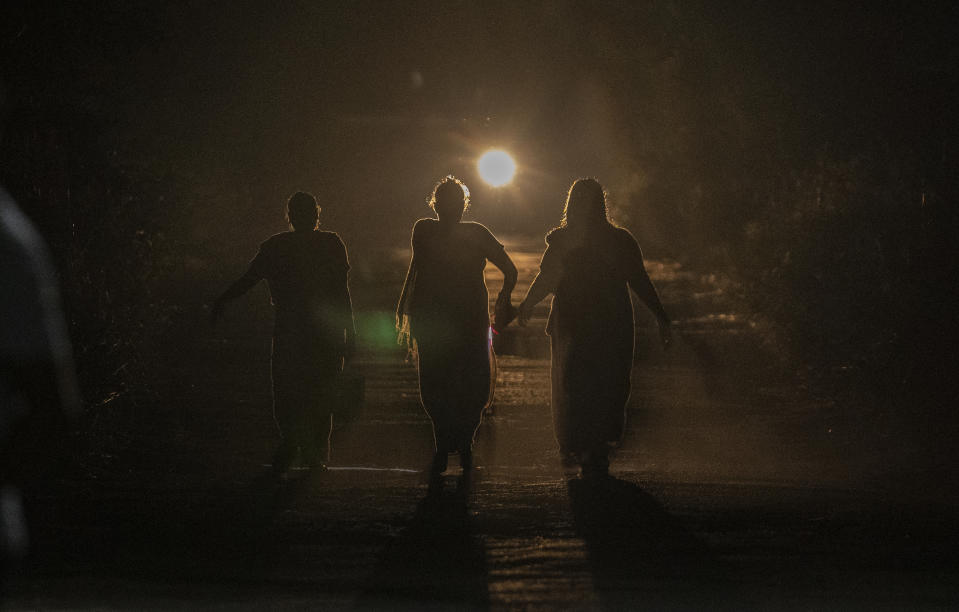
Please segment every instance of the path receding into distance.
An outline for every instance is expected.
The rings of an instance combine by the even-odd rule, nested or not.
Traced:
[[[366,403],[355,421],[337,428],[330,471],[318,476],[302,470],[292,481],[276,483],[260,477],[277,438],[269,414],[269,321],[262,321],[267,309],[238,307],[217,335],[197,329],[180,364],[168,372],[174,407],[139,424],[134,463],[101,466],[43,492],[35,512],[38,552],[8,601],[10,609],[94,606],[125,609],[510,609],[943,609],[959,603],[956,548],[959,532],[951,505],[892,492],[881,477],[881,458],[856,447],[835,407],[812,400],[794,383],[772,374],[747,321],[731,307],[722,279],[688,271],[676,264],[649,261],[648,269],[677,325],[677,344],[666,354],[656,345],[655,320],[637,305],[638,349],[626,440],[612,461],[610,481],[599,484],[566,477],[558,464],[550,421],[547,346],[542,330],[546,302],[528,328],[496,341],[523,354],[499,356],[495,406],[476,437],[477,477],[468,495],[456,492],[456,459],[442,495],[429,500],[423,472],[433,451],[429,424],[419,405],[415,370],[400,350],[367,342],[352,366],[366,377]],[[520,301],[542,254],[535,243],[510,245],[522,279],[513,299]],[[489,270],[491,296],[498,290],[498,273]],[[374,323],[388,314],[367,313],[359,318]],[[406,253],[395,253],[395,266],[404,267]]]

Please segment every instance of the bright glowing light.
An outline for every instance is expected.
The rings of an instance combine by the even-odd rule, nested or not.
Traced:
[[[493,187],[499,187],[505,185],[511,181],[516,171],[516,165],[512,158],[505,151],[499,150],[490,150],[482,155],[478,162],[478,170],[482,179]]]

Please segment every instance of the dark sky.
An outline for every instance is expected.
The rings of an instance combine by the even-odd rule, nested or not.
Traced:
[[[181,125],[183,110],[199,122],[186,129],[208,156],[231,161],[218,169],[232,187],[258,201],[281,198],[295,184],[315,191],[342,225],[351,221],[339,211],[362,211],[364,228],[370,229],[369,214],[407,228],[412,220],[427,212],[422,204],[433,181],[449,172],[465,178],[474,193],[474,215],[507,231],[544,229],[557,221],[564,191],[576,176],[597,175],[613,190],[640,189],[647,179],[637,157],[656,147],[655,139],[669,136],[660,148],[682,147],[675,115],[665,108],[687,89],[676,77],[675,45],[690,44],[661,31],[660,23],[676,18],[665,8],[638,10],[612,6],[599,10],[566,3],[451,3],[415,5],[376,3],[333,9],[304,6],[226,13],[208,10],[168,15],[173,35],[174,63],[185,68],[172,78],[171,98],[187,95],[186,104],[171,104],[171,123]],[[515,155],[521,170],[514,185],[497,193],[485,187],[475,174],[475,158],[489,146],[502,146]],[[636,134],[625,125],[635,113],[648,123]]]
[[[289,192],[304,188],[319,196],[327,222],[353,241],[405,242],[411,222],[427,213],[424,203],[433,182],[449,172],[464,178],[473,192],[474,216],[499,233],[542,232],[558,222],[565,190],[577,176],[594,175],[609,189],[614,214],[656,252],[670,256],[689,249],[725,217],[742,220],[744,184],[772,158],[785,164],[831,142],[868,138],[908,116],[910,125],[882,136],[921,139],[944,115],[947,96],[928,92],[955,89],[957,55],[953,40],[957,11],[950,3],[894,4],[877,9],[863,5],[685,2],[449,2],[150,3],[146,2],[39,3],[14,10],[3,32],[7,51],[3,75],[13,107],[64,105],[97,117],[102,144],[139,172],[176,185],[175,199],[164,204],[194,241],[206,241],[214,251],[252,243],[283,227],[282,204]],[[514,184],[497,192],[476,177],[475,157],[491,145],[505,148],[516,156],[520,171]]]

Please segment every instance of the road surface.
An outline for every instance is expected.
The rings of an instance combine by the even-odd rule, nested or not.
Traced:
[[[652,316],[638,310],[637,355],[627,437],[612,463],[610,480],[596,483],[569,476],[558,464],[549,415],[548,365],[542,331],[545,303],[530,326],[496,342],[519,354],[499,355],[495,407],[477,435],[475,480],[469,490],[459,486],[455,458],[441,495],[428,498],[424,470],[432,454],[430,426],[418,402],[415,370],[394,343],[389,310],[407,255],[399,251],[370,262],[354,259],[354,297],[365,342],[352,368],[366,377],[366,402],[354,422],[337,426],[330,471],[318,475],[301,469],[287,482],[263,477],[277,436],[269,413],[269,313],[261,295],[235,307],[216,334],[203,327],[199,307],[184,337],[163,342],[176,346],[168,368],[156,373],[163,407],[139,416],[120,455],[99,457],[35,489],[32,506],[35,553],[8,585],[4,609],[613,609],[906,610],[954,608],[959,603],[954,504],[931,491],[885,479],[881,454],[856,443],[855,423],[843,422],[835,405],[809,398],[800,385],[777,374],[721,278],[691,272],[674,263],[649,261],[650,272],[677,324],[677,344],[667,353],[658,348]],[[510,244],[522,278],[528,284],[538,264],[537,244]],[[489,271],[491,293],[495,295],[498,274]]]

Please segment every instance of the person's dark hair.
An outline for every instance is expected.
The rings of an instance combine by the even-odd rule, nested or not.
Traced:
[[[319,207],[313,195],[305,192],[296,192],[288,199],[287,206],[287,216],[294,229],[307,229],[305,226],[312,224],[312,229],[317,226]]]
[[[560,227],[567,227],[571,217],[576,219],[576,225],[583,223],[588,225],[613,224],[609,218],[605,192],[602,186],[595,178],[582,178],[575,181],[569,189]]]
[[[437,210],[437,203],[457,203],[462,202],[463,213],[469,208],[470,200],[470,193],[468,188],[463,182],[452,175],[447,175],[435,185],[430,198],[428,202],[430,207],[435,211]]]

